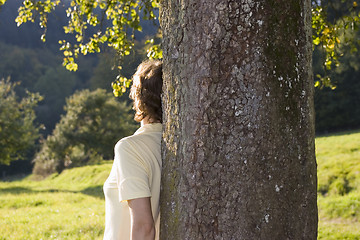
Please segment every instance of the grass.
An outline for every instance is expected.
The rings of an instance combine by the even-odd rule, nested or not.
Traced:
[[[65,170],[61,175],[55,174],[42,181],[34,181],[31,176],[18,181],[0,182],[0,240],[47,239],[102,239],[104,228],[104,198],[102,190],[102,186],[111,169],[111,163],[103,163],[103,164]],[[319,239],[333,240],[343,239],[360,240],[360,131],[355,132],[339,133],[335,135],[318,137],[316,141],[316,151],[318,166]]]
[[[318,196],[319,218],[319,235],[318,239],[360,239],[360,131],[354,131],[328,136],[320,137],[316,139],[316,153],[318,165]]]
[[[11,239],[84,239],[102,239],[104,227],[104,197],[102,191],[102,186],[110,171],[111,167],[111,162],[106,164],[82,167],[66,170],[60,175],[55,174],[42,181],[32,181],[29,177],[20,181],[6,182],[0,182],[0,240]]]

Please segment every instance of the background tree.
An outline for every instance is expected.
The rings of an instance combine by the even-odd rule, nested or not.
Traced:
[[[330,77],[326,82],[332,88],[328,88],[318,82],[319,88],[315,88],[316,129],[317,133],[324,133],[345,130],[356,129],[360,127],[360,112],[358,107],[360,103],[360,84],[359,79],[360,69],[359,71],[360,56],[358,52],[360,45],[359,37],[360,37],[358,22],[353,22],[352,19],[359,19],[359,7],[356,7],[358,1],[322,1],[321,3],[324,7],[323,11],[332,27],[336,29],[338,41],[333,46],[335,61],[328,57],[328,53],[321,43],[315,47],[313,55],[314,62],[313,67],[314,74],[318,79],[324,76]],[[331,66],[339,65],[330,69],[322,64],[323,63],[325,58],[332,62]],[[325,39],[324,36],[320,39]]]
[[[132,118],[133,114],[130,113],[131,107],[124,102],[119,102],[109,93],[102,89],[98,89],[94,91],[84,90],[76,93],[67,100],[67,104],[65,108],[66,114],[62,116],[61,120],[56,126],[52,134],[43,143],[40,152],[36,155],[35,160],[34,173],[45,176],[56,171],[60,172],[66,167],[74,167],[96,162],[100,158],[111,159],[113,156],[113,147],[118,140],[133,133],[137,126]]]
[[[35,125],[34,120],[36,118],[34,109],[41,98],[40,94],[27,92],[28,96],[19,101],[15,93],[14,89],[17,84],[10,83],[10,79],[4,80],[3,78],[0,82],[0,164],[10,164],[11,161],[22,159],[28,151],[34,148],[35,141],[39,136],[39,127]]]
[[[322,133],[330,131],[335,131],[357,129],[360,127],[360,80],[360,55],[356,52],[351,53],[352,46],[346,45],[342,45],[340,50],[347,53],[339,59],[340,66],[333,70],[329,73],[334,82],[336,89],[332,90],[328,88],[320,89],[316,89],[315,94],[316,122],[316,128],[319,133]],[[356,39],[360,37],[360,33],[358,30]],[[319,71],[319,69],[315,66],[313,71]],[[356,48],[360,48],[360,44],[355,44]]]
[[[162,2],[160,18],[163,35],[164,77],[164,131],[161,211],[161,239],[220,239],[317,239],[317,189],[314,135],[313,83],[311,61],[311,6],[308,0],[229,1],[223,0],[187,1],[168,0]]]
[[[65,98],[73,94],[76,89],[81,89],[88,86],[88,81],[91,71],[85,69],[93,69],[96,63],[91,59],[81,59],[79,63],[82,69],[75,73],[70,72],[61,66],[61,58],[48,49],[42,49],[24,48],[17,46],[6,44],[0,41],[0,49],[1,53],[0,64],[0,78],[4,78],[11,77],[11,82],[22,82],[15,90],[16,94],[21,98],[27,96],[26,91],[27,89],[32,92],[39,92],[44,98],[35,109],[37,114],[37,121],[43,124],[45,129],[40,132],[46,135],[51,133],[55,125],[59,121],[60,116],[63,112],[63,107],[65,104]],[[84,70],[89,71],[84,73]]]

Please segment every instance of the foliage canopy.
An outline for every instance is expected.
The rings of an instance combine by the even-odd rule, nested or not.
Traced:
[[[323,74],[316,74],[315,87],[321,87],[325,86],[335,90],[336,85],[331,80],[329,70],[340,65],[339,59],[346,53],[344,46],[349,45],[350,47],[350,53],[358,51],[358,46],[360,41],[353,37],[355,32],[359,31],[360,17],[360,10],[358,5],[358,1],[348,0],[328,0],[318,1],[312,1],[312,14],[313,44],[314,48],[319,47],[324,54],[323,67]]]
[[[68,24],[63,27],[66,34],[70,34],[72,40],[66,39],[59,40],[60,50],[63,51],[63,64],[69,71],[76,71],[78,66],[75,60],[80,54],[84,55],[101,51],[101,46],[106,45],[116,50],[120,59],[124,56],[130,54],[134,45],[134,32],[143,30],[139,22],[143,19],[149,19],[156,20],[156,13],[159,7],[159,0],[71,0],[67,1],[63,0],[24,0],[22,5],[19,7],[18,16],[15,20],[18,26],[29,21],[34,22],[38,17],[40,27],[44,29],[41,39],[45,41],[49,14],[53,12],[57,7],[61,6],[65,7],[68,19]],[[357,30],[360,22],[360,13],[358,5],[358,1],[348,0],[326,0],[320,1],[316,0],[312,0],[312,13],[313,45],[321,47],[325,54],[324,59],[324,74],[319,74],[315,77],[318,78],[314,85],[319,87],[326,86],[334,89],[335,85],[331,81],[327,71],[339,65],[338,58],[344,54],[338,50],[341,42],[341,36],[345,34],[346,30]],[[116,80],[112,84],[115,96],[119,96],[126,90],[130,83],[130,80],[118,74]],[[162,58],[161,46],[152,44],[148,50],[148,57],[153,58]],[[0,0],[0,6],[5,4],[6,0]],[[351,39],[344,39],[345,43],[352,42]],[[341,11],[340,15],[335,11]],[[121,65],[117,67],[121,70]],[[153,43],[150,39],[149,43]]]
[[[155,11],[158,7],[158,0],[144,0],[140,1],[128,0],[73,0],[69,1],[51,0],[24,0],[18,11],[19,14],[15,20],[18,26],[29,21],[34,22],[39,17],[39,24],[44,30],[41,40],[46,41],[47,24],[49,16],[55,9],[61,5],[65,7],[68,19],[68,24],[63,27],[66,34],[70,34],[73,38],[70,40],[59,40],[60,50],[63,51],[63,64],[69,71],[76,71],[78,66],[75,60],[80,54],[86,55],[90,53],[100,52],[103,44],[116,50],[120,57],[129,55],[134,45],[134,31],[141,31],[140,18],[145,19],[156,20]],[[119,75],[116,82],[113,85],[115,95],[121,95],[130,84],[128,79]],[[6,0],[0,0],[0,6],[5,4]]]

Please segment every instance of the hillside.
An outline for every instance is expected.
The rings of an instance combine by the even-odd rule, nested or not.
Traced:
[[[104,220],[104,199],[102,191],[102,186],[111,169],[111,162],[106,162],[102,164],[66,170],[61,174],[55,174],[42,181],[34,181],[31,176],[21,180],[12,182],[0,182],[0,239],[102,239]],[[318,195],[319,217],[319,239],[360,239],[360,131],[316,138],[316,149],[318,165],[318,184],[319,190]]]

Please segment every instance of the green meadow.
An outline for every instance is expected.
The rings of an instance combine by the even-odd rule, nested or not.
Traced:
[[[0,182],[0,240],[17,239],[21,240],[36,239],[102,239],[104,220],[104,197],[102,191],[102,186],[108,175],[111,168],[111,163],[105,163],[100,165],[88,166],[66,170],[60,175],[55,174],[42,181],[33,181],[31,176],[19,181],[7,182]]]
[[[91,239],[102,239],[104,220],[104,197],[102,193],[102,186],[108,175],[111,168],[111,163],[103,163],[103,164],[88,166],[66,170],[60,174],[55,174],[42,181],[36,181],[31,175],[23,179],[9,182],[0,182],[0,240],[15,239]],[[356,131],[321,137],[316,138],[316,151],[318,166],[319,239],[360,239],[360,131]]]
[[[319,239],[360,239],[360,131],[343,133],[330,136],[318,137],[316,140],[316,153],[318,165],[318,197],[319,219]]]

